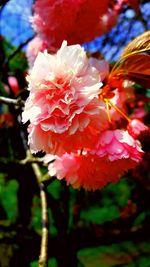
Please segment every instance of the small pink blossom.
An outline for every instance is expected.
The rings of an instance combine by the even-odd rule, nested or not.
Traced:
[[[27,53],[26,53],[29,64],[30,69],[32,67],[33,67],[34,62],[38,54],[38,52],[43,52],[46,48],[47,50],[47,46],[46,41],[44,41],[38,36],[34,37],[29,43],[28,46]]]
[[[83,187],[88,190],[93,190],[101,188],[110,182],[117,182],[120,177],[128,170],[134,168],[141,160],[143,152],[140,143],[132,138],[127,131],[119,130],[107,130],[101,134],[97,145],[94,149],[85,151],[84,149],[82,155],[78,152],[77,154],[69,153],[71,154],[65,153],[62,157],[56,156],[55,161],[49,165],[49,174],[52,176],[56,175],[59,180],[66,178],[67,184],[71,184],[74,188],[78,188]]]
[[[75,149],[80,149],[83,147],[91,147],[96,141],[100,129],[106,129],[108,126],[107,115],[105,110],[99,104],[98,96],[101,91],[100,87],[101,87],[100,75],[96,68],[91,65],[83,49],[79,45],[67,46],[65,42],[55,55],[51,55],[46,53],[39,53],[36,59],[33,67],[28,78],[30,94],[26,102],[23,114],[23,121],[25,122],[29,120],[31,124],[29,128],[29,143],[34,151],[43,150],[49,153],[56,153],[62,145],[62,150],[69,151],[75,147]]]
[[[134,119],[130,121],[127,128],[128,131],[131,136],[136,139],[137,138],[138,138],[141,133],[147,131],[148,131],[148,127],[141,121],[137,119]]]

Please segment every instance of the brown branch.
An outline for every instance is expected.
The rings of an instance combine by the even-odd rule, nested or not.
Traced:
[[[47,204],[46,193],[44,189],[44,184],[41,182],[43,178],[43,175],[42,175],[39,167],[38,164],[34,163],[32,163],[32,167],[33,169],[39,185],[40,191],[41,204],[42,210],[42,232],[41,245],[41,249],[39,259],[39,267],[47,267],[48,265],[48,257],[47,253],[48,249],[48,211]]]
[[[45,267],[47,266],[48,254],[47,256],[48,244],[48,214],[47,203],[46,194],[44,190],[44,186],[43,183],[40,183],[40,194],[42,209],[42,235],[41,246],[41,250],[39,258],[39,267]]]
[[[17,159],[10,160],[10,159],[4,157],[0,157],[0,162],[4,164],[9,164],[7,165],[12,164],[14,164],[25,165],[29,163],[29,164],[36,163],[40,164],[41,163],[44,167],[43,158],[35,157],[29,158],[27,157],[21,160]],[[46,174],[44,175],[42,176],[44,177],[48,175]],[[50,179],[50,176],[49,177]]]
[[[21,99],[20,98],[16,99],[9,98],[0,96],[0,103],[8,105],[12,105],[22,107],[24,106],[24,101]]]
[[[16,164],[18,167],[18,169],[20,164],[20,166],[22,165],[31,164],[33,168],[33,163],[40,164],[45,167],[48,165],[44,163],[44,158],[36,157],[32,156],[27,153],[27,154],[26,158],[22,159],[23,160],[17,159],[9,160],[9,159],[4,157],[0,157],[0,163],[1,167],[0,165],[1,168],[3,164],[3,168],[6,164],[6,169],[8,165]],[[53,181],[52,177],[50,176],[48,172],[44,174],[43,175],[39,174],[39,178],[40,177],[38,181],[38,184],[45,181],[49,180]],[[36,172],[36,177],[37,179],[38,175]]]
[[[24,165],[28,163],[29,163],[33,164],[31,163],[43,163],[43,158],[35,157],[26,157],[25,159],[17,161],[17,163],[22,164],[20,165]]]

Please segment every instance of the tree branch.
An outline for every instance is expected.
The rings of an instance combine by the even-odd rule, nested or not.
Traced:
[[[25,159],[17,161],[17,163],[18,163],[22,165],[24,165],[28,163],[43,163],[43,158],[35,157],[26,157]]]
[[[41,204],[42,210],[42,232],[41,245],[41,249],[39,259],[39,267],[47,267],[48,265],[47,261],[48,255],[47,256],[48,246],[48,211],[47,204],[46,193],[44,189],[44,184],[41,182],[42,180],[43,175],[42,175],[39,167],[38,164],[34,163],[32,163],[32,167],[33,169],[39,185],[40,191]]]
[[[39,258],[39,267],[44,267],[48,266],[47,260],[48,256],[47,254],[48,246],[48,214],[47,203],[46,194],[44,188],[44,184],[42,183],[40,183],[40,194],[42,210],[42,235],[41,246],[41,250]]]
[[[20,98],[16,99],[4,97],[0,96],[0,103],[8,105],[12,105],[22,107],[24,106],[24,101]]]

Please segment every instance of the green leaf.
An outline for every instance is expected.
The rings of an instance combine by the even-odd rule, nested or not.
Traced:
[[[138,266],[145,267],[149,267],[150,265],[150,257],[141,257],[138,262]]]
[[[84,206],[84,211],[83,209],[80,213],[80,219],[84,220],[87,222],[92,223],[103,224],[103,223],[111,221],[120,217],[120,208],[121,208],[127,205],[128,201],[131,197],[132,189],[134,186],[133,182],[132,182],[128,179],[124,177],[119,182],[114,184],[112,183],[110,184],[106,187],[101,190],[101,194],[99,199],[96,199],[96,203],[95,201],[92,206],[90,205]],[[87,197],[87,204],[88,202],[88,195]]]
[[[38,267],[38,261],[34,261],[30,263],[30,267]]]
[[[57,234],[57,227],[56,229],[55,224],[52,212],[50,208],[48,208],[48,212],[49,222],[49,232],[51,236],[56,236]]]
[[[18,212],[18,202],[17,193],[19,186],[18,182],[17,181],[13,179],[7,182],[5,182],[5,174],[1,174],[0,177],[0,200],[5,211],[8,219],[9,220],[13,222],[16,220]]]
[[[24,52],[20,50],[21,51],[17,51],[17,53],[12,57],[10,59],[8,58],[16,51],[17,47],[14,46],[5,39],[3,39],[3,47],[5,52],[6,60],[9,59],[9,64],[10,71],[13,72],[13,73],[18,71],[19,70],[23,71],[27,70],[28,66],[27,60]]]
[[[50,184],[49,186],[48,184],[47,191],[47,192],[53,196],[53,198],[57,200],[60,199],[61,189],[62,191],[61,182],[60,181],[56,179],[57,180],[55,180],[51,183]]]
[[[138,266],[145,267],[149,267],[150,258],[149,255],[150,244],[143,242],[137,244],[130,241],[126,242],[123,242],[119,244],[113,244],[109,246],[103,246],[92,248],[87,248],[80,250],[77,254],[77,256],[83,267],[110,267],[114,266],[114,267],[118,266],[131,267]],[[134,264],[136,262],[139,264]],[[144,256],[140,256],[144,254]]]
[[[134,226],[142,224],[143,220],[144,221],[146,217],[146,212],[145,211],[141,213],[140,213],[136,218],[133,223]]]
[[[128,179],[124,178],[122,178],[118,183],[114,184],[112,183],[110,184],[102,190],[102,197],[103,195],[102,202],[101,202],[104,206],[109,205],[116,204],[117,206],[122,207],[126,205],[127,204],[129,199],[131,195],[131,190],[132,192],[133,185]]]
[[[119,211],[117,207],[113,205],[108,208],[109,207],[90,207],[89,209],[82,211],[81,212],[80,217],[81,219],[89,222],[92,223],[102,224],[106,222],[111,221],[120,217],[120,215]]]
[[[48,262],[48,267],[58,267],[58,264],[56,258],[52,257],[54,258],[49,259]]]
[[[17,70],[23,71],[27,70],[28,66],[26,56],[25,58],[25,53],[24,53],[21,51],[18,53],[10,60],[9,65],[10,69],[13,73],[19,71]]]
[[[3,96],[7,97],[8,95],[6,92],[6,91],[2,82],[0,80],[0,95]]]

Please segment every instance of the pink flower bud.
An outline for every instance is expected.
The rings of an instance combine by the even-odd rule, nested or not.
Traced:
[[[128,131],[131,136],[136,139],[137,138],[138,138],[141,133],[147,131],[148,129],[148,128],[144,123],[137,119],[134,119],[130,121],[127,128]]]
[[[17,80],[16,77],[12,76],[9,76],[8,78],[8,82],[10,86],[12,91],[13,91],[14,95],[16,95],[19,91],[19,85]]]

